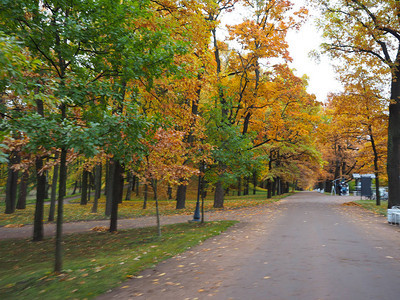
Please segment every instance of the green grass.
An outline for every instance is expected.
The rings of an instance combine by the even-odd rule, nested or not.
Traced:
[[[235,223],[234,221],[223,221],[201,224],[179,224],[163,226],[161,238],[157,237],[156,229],[152,227],[120,231],[116,234],[111,234],[107,232],[66,235],[64,239],[64,268],[65,272],[59,275],[52,273],[54,256],[54,239],[50,238],[40,242],[32,242],[28,240],[8,240],[0,241],[0,291],[1,299],[53,299],[90,299],[110,289],[119,285],[126,279],[135,277],[139,272],[177,254],[182,252],[206,239],[219,234]]]
[[[376,205],[376,201],[374,200],[360,200],[356,201],[353,201],[358,204],[364,208],[372,211],[375,213],[387,216],[387,201],[381,201],[381,205],[379,206]]]
[[[91,213],[92,202],[86,205],[81,205],[78,203],[64,205],[64,222],[68,222],[94,220],[102,220],[107,219],[104,213],[105,210],[104,195],[100,200],[97,213]],[[291,194],[287,194],[273,197],[272,199],[267,199],[266,192],[258,191],[257,195],[237,196],[226,196],[224,205],[226,210],[242,208],[243,207],[251,207],[276,201]],[[142,209],[143,203],[141,199],[135,199],[131,201],[124,201],[119,206],[119,218],[134,218],[144,216],[151,216],[155,215],[155,201],[149,200],[147,209]],[[34,205],[28,205],[25,210],[18,210],[13,214],[8,214],[0,213],[0,226],[19,224],[27,225],[28,224],[33,224],[34,216]],[[194,213],[196,202],[193,200],[187,200],[185,209],[175,210],[176,201],[172,200],[169,201],[163,200],[159,202],[160,214],[164,216],[169,215],[189,215]],[[213,206],[212,194],[205,200],[205,212],[216,210]],[[45,204],[44,222],[47,222],[47,218],[49,211],[49,204]]]

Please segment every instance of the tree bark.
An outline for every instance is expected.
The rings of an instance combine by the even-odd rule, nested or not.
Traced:
[[[97,213],[98,207],[98,201],[101,195],[101,182],[102,170],[102,166],[103,165],[99,164],[95,166],[95,180],[94,189],[95,191],[93,205],[91,211],[93,213]]]
[[[143,205],[143,209],[146,209],[147,208],[148,192],[148,185],[149,184],[145,183],[144,188],[144,198]]]
[[[245,178],[245,184],[244,188],[243,195],[249,195],[249,178],[247,175]]]
[[[117,160],[113,160],[114,169],[113,172],[113,179],[111,183],[112,183],[112,201],[110,221],[110,226],[109,231],[112,232],[118,231],[117,230],[118,210],[118,206],[121,201],[122,203],[123,189],[123,167],[119,161]]]
[[[168,200],[172,200],[172,188],[170,184],[168,184],[167,191]]]
[[[223,208],[224,206],[224,191],[222,181],[218,181],[215,186],[214,200],[214,204],[213,207],[216,208]]]
[[[113,195],[112,194],[113,187],[114,173],[114,166],[115,168],[113,161],[109,161],[107,165],[107,169],[106,188],[107,189],[106,194],[106,199],[105,214],[106,216],[110,216],[111,215],[112,199]]]
[[[19,157],[17,152],[13,151],[12,151],[9,157],[8,172],[6,187],[6,195],[5,202],[6,206],[5,211],[6,214],[11,214],[15,212],[17,195],[18,181],[18,171],[13,169],[12,167],[13,165],[18,163],[19,161]]]
[[[18,201],[16,207],[18,209],[25,209],[26,207],[27,191],[28,185],[29,173],[27,170],[23,172],[21,179],[20,187],[19,192]]]
[[[56,227],[55,250],[55,261],[54,272],[59,273],[62,271],[63,261],[62,233],[63,227],[63,207],[64,209],[63,203],[66,192],[67,167],[66,164],[67,150],[62,147],[60,157],[60,165],[59,170],[60,168],[59,181],[59,190],[57,204],[57,216]],[[64,106],[64,104],[61,105]],[[65,113],[65,107],[64,110]]]
[[[390,104],[389,109],[389,116],[388,139],[387,165],[388,181],[389,196],[388,203],[388,208],[400,205],[400,100],[399,102]],[[400,79],[399,82],[400,85]]]
[[[371,145],[373,150],[374,160],[374,166],[375,180],[375,184],[376,190],[375,188],[376,198],[376,204],[378,207],[381,203],[380,202],[380,194],[379,187],[380,189],[379,176],[379,168],[378,161],[379,159],[377,150],[374,137],[372,130],[372,126],[370,125],[369,124],[368,128]]]
[[[46,177],[44,173],[40,173],[40,171],[43,167],[43,159],[37,156],[35,165],[36,165],[37,182],[36,201],[34,220],[33,241],[39,241],[43,240],[44,235],[43,228],[44,203],[46,191]]]
[[[44,173],[45,179],[46,180],[45,183],[45,194],[44,199],[48,199],[50,198],[49,196],[49,192],[50,186],[48,180],[48,173],[47,169]]]
[[[89,173],[87,170],[83,170],[82,174],[82,178],[81,185],[82,186],[81,197],[80,205],[87,205],[88,199],[88,183]]]
[[[102,176],[102,165],[101,163],[95,166],[95,198],[99,199],[101,195]]]
[[[128,187],[126,193],[125,200],[131,200],[131,195],[134,183],[134,180],[132,175],[129,171],[128,173],[127,178],[128,183]]]
[[[185,208],[186,195],[187,187],[186,185],[180,184],[177,189],[176,202],[176,209],[181,209]]]
[[[243,177],[239,176],[238,181],[238,188],[237,195],[240,196],[241,196],[242,182],[242,178]]]
[[[78,187],[78,181],[76,180],[74,184],[74,187],[72,192],[71,195],[74,195],[75,194]]]
[[[57,193],[57,187],[59,171],[59,166],[58,164],[54,166],[52,182],[51,195],[50,209],[49,212],[48,221],[50,222],[54,221],[55,214],[55,210]],[[57,154],[56,159],[58,159],[58,155]]]
[[[157,180],[152,180],[152,185],[154,193],[154,197],[156,208],[156,212],[157,230],[158,236],[161,237],[161,225],[160,220],[159,207],[157,191]]]
[[[271,179],[267,179],[267,188],[268,192],[267,193],[267,197],[268,199],[272,198],[272,183]]]
[[[140,190],[139,188],[140,184],[139,179],[140,178],[136,177],[135,190],[136,195],[138,198],[140,194]]]
[[[109,181],[110,175],[109,177],[110,167],[110,162],[109,159],[106,163],[105,168],[105,185],[104,194],[106,197],[108,192],[109,186]]]
[[[256,195],[257,179],[257,171],[253,171],[253,195]]]
[[[276,196],[276,194],[277,180],[275,177],[272,181],[271,185],[272,187],[272,196]]]

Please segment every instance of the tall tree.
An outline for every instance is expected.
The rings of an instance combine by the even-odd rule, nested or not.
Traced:
[[[390,101],[382,97],[380,88],[382,85],[380,78],[376,77],[374,72],[368,72],[360,67],[351,72],[347,70],[341,77],[344,87],[344,92],[330,95],[329,102],[330,112],[342,128],[346,128],[345,132],[347,136],[352,142],[353,145],[357,145],[358,152],[357,163],[360,169],[375,173],[376,200],[376,204],[380,206],[380,195],[379,191],[380,181],[383,169],[383,165],[386,161],[387,129],[387,116],[386,111]]]
[[[380,69],[377,75],[388,79],[391,102],[389,106],[388,136],[387,169],[389,184],[389,195],[388,208],[400,204],[400,83],[398,79],[400,75],[400,25],[399,21],[400,9],[400,1],[396,0],[381,1],[375,0],[362,1],[358,0],[344,1],[346,0],[335,1],[315,0],[321,7],[323,16],[321,19],[320,24],[324,31],[324,35],[327,41],[322,47],[336,57],[341,57],[350,66],[361,64],[368,66],[379,65]]]
[[[60,167],[57,222],[55,271],[60,273],[62,266],[62,219],[67,169],[67,154],[70,148],[90,156],[94,154],[101,139],[97,138],[101,128],[98,122],[107,104],[104,100],[104,94],[110,95],[114,91],[107,80],[104,85],[100,79],[110,76],[119,70],[113,69],[111,60],[124,43],[127,36],[121,34],[126,28],[124,24],[128,10],[131,14],[141,15],[144,2],[136,3],[131,1],[119,2],[105,0],[95,1],[86,0],[80,1],[47,1],[27,0],[15,2],[16,1],[1,1],[0,8],[2,20],[1,27],[6,33],[17,35],[30,50],[41,59],[51,81],[45,84],[54,90],[54,102],[48,102],[46,107],[51,108],[48,115],[39,113],[27,115],[20,121],[20,127],[30,138],[31,149],[43,147],[48,148],[56,147],[60,149]],[[130,41],[141,43],[143,35],[138,35],[138,38]],[[143,73],[143,64],[133,64]],[[91,111],[82,108],[92,107]],[[37,168],[42,167],[37,163]]]

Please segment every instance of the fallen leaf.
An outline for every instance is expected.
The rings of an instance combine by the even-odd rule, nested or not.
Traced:
[[[17,228],[22,227],[25,225],[23,224],[7,224],[9,225],[5,225],[4,228]]]
[[[101,232],[105,232],[109,230],[109,228],[104,226],[97,226],[90,229],[92,231]]]

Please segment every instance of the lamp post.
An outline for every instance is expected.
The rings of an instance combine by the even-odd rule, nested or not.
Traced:
[[[198,179],[198,189],[197,196],[196,207],[194,213],[193,220],[190,221],[192,222],[197,222],[201,221],[200,210],[200,197],[202,196],[203,192],[203,178],[202,173],[204,169],[204,162],[201,162],[200,167],[200,173]]]

